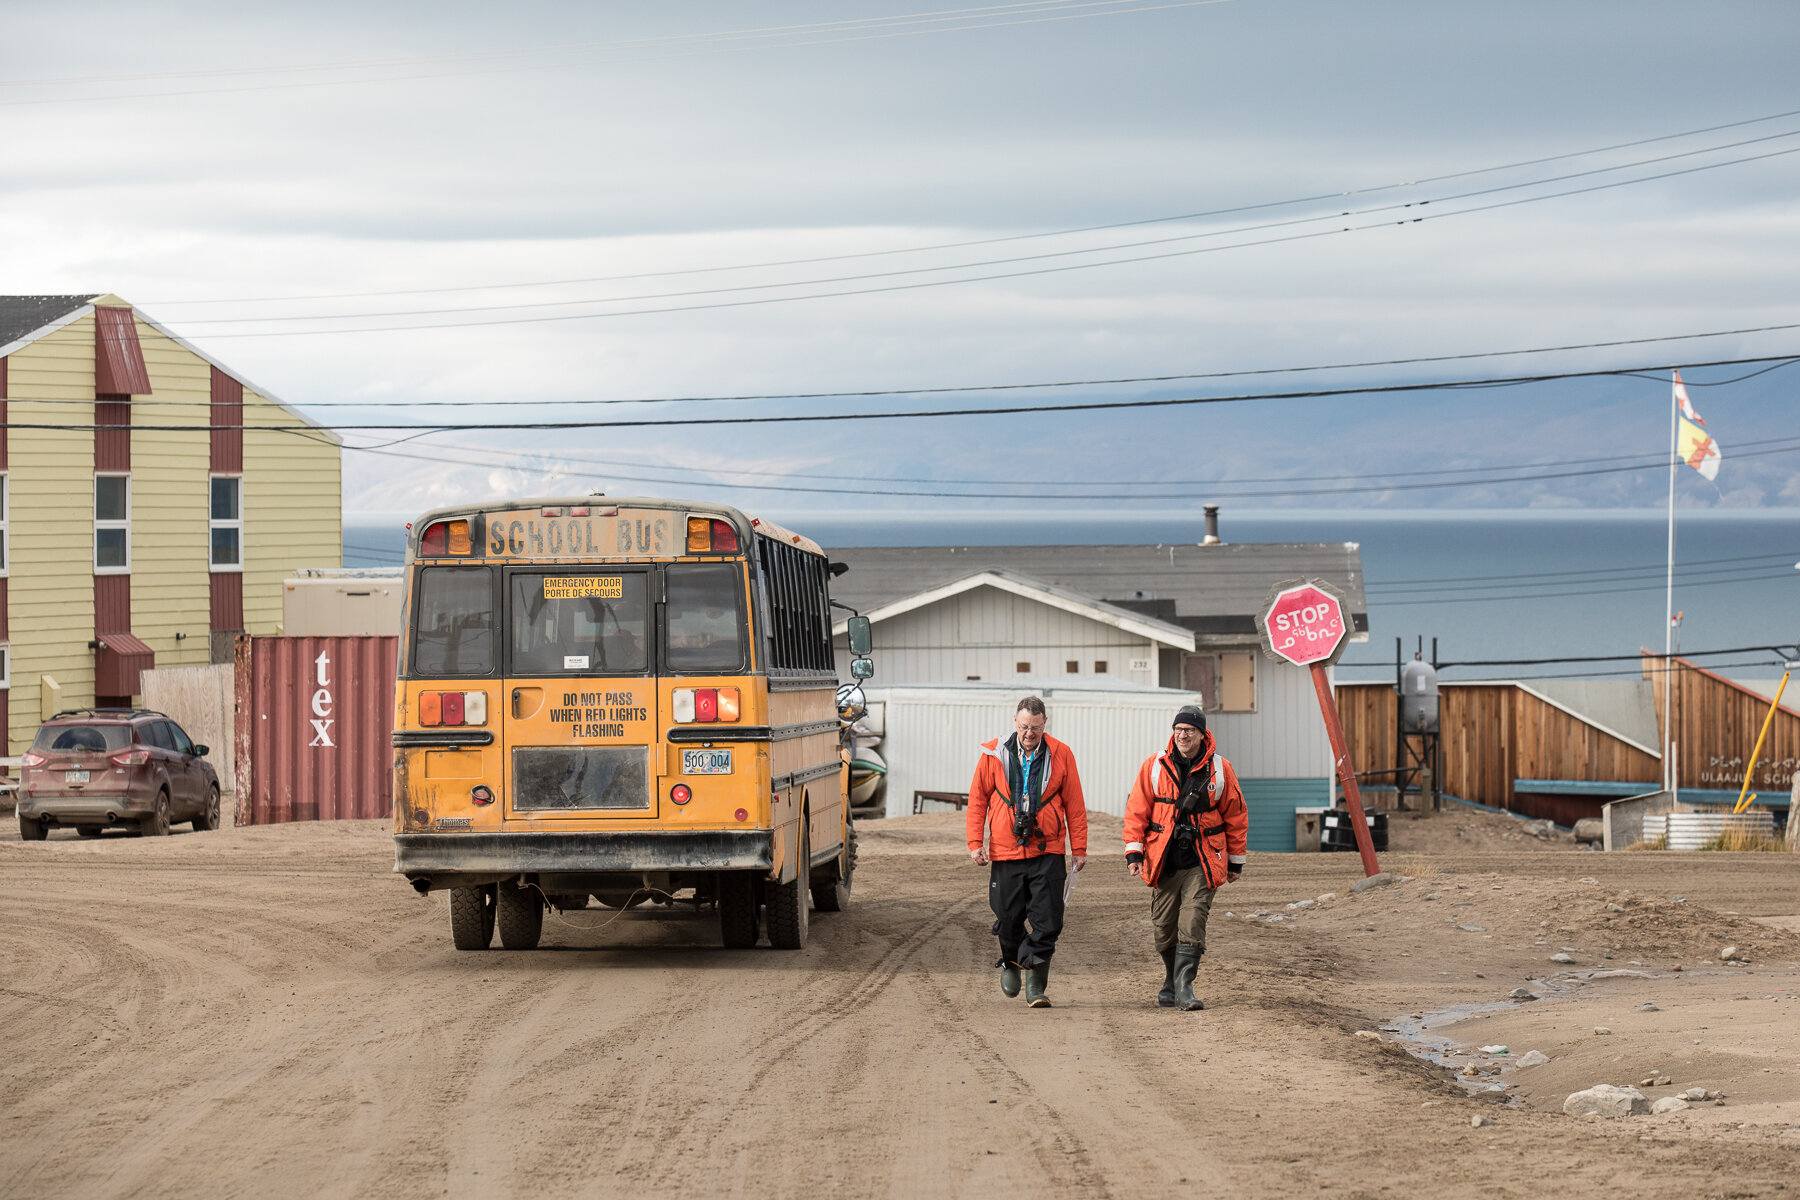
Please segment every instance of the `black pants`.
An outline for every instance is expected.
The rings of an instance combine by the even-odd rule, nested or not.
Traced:
[[[996,918],[992,931],[999,939],[1002,963],[1009,961],[1028,967],[1049,962],[1063,925],[1066,866],[1062,854],[1047,854],[1032,858],[991,862],[990,903]]]

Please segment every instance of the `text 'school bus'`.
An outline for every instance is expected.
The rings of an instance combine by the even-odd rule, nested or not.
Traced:
[[[855,854],[847,798],[849,764],[840,744],[826,558],[814,542],[725,506],[591,496],[433,509],[411,527],[395,716],[396,868],[421,892],[450,888],[452,937],[458,949],[486,949],[498,924],[503,947],[522,950],[538,944],[545,907],[582,908],[591,897],[615,909],[676,900],[716,906],[726,947],[754,946],[762,910],[773,946],[796,949],[806,942],[809,902],[833,912],[847,905]]]

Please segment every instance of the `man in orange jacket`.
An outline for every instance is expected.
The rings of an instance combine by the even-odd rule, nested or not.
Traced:
[[[1156,947],[1165,965],[1165,980],[1157,998],[1158,1005],[1191,1011],[1205,1008],[1191,990],[1205,946],[1206,923],[1217,888],[1239,879],[1245,867],[1248,823],[1244,799],[1233,767],[1219,752],[1199,707],[1185,706],[1175,715],[1168,747],[1142,764],[1128,800],[1123,832],[1128,870],[1153,889],[1151,911]]]
[[[1030,1007],[1051,1007],[1045,994],[1051,958],[1064,921],[1065,837],[1077,873],[1085,866],[1087,847],[1087,813],[1076,765],[1069,747],[1044,733],[1048,715],[1040,697],[1027,696],[1016,705],[1013,736],[984,743],[969,791],[966,821],[967,845],[976,865],[990,864],[990,904],[996,918],[993,929],[1000,945],[1001,990],[1009,998],[1019,995],[1022,973]]]

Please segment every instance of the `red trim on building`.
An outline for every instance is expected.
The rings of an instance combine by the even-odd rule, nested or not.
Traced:
[[[129,396],[113,394],[97,395],[94,408],[95,439],[94,443],[95,469],[102,472],[129,472],[131,468],[131,409]]]
[[[95,311],[95,388],[96,392],[135,395],[151,394],[152,390],[132,311],[129,307],[97,307]]]
[[[127,697],[142,693],[141,673],[154,668],[154,652],[143,642],[130,633],[110,632],[99,636],[101,644],[96,652],[95,696]]]
[[[216,474],[239,474],[243,469],[243,385],[214,366],[211,370],[211,471]]]
[[[0,642],[9,642],[8,586],[9,582],[7,578],[0,577]]]
[[[94,607],[96,635],[115,632],[126,633],[131,632],[131,576],[127,574],[94,575]]]
[[[216,631],[240,631],[244,629],[242,584],[243,577],[241,572],[219,572],[210,574],[211,630]]]

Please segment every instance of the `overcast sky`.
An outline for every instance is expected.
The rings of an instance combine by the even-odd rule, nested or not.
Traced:
[[[115,291],[258,385],[331,424],[779,415],[1216,395],[1712,360],[1800,352],[1800,330],[1445,364],[995,393],[580,408],[566,401],[809,393],[1160,376],[1451,355],[1800,323],[1800,125],[1799,94],[1800,11],[1793,4],[1098,2],[935,8],[893,0],[823,3],[526,3],[10,5],[0,46],[0,260],[6,293]],[[1483,390],[1100,412],[778,425],[439,434],[396,448],[415,457],[346,455],[348,508],[404,511],[466,495],[577,489],[711,495],[792,513],[823,509],[1018,508],[1022,501],[743,490],[746,469],[794,487],[966,490],[1021,481],[1048,506],[1131,508],[1144,483],[1172,483],[1146,504],[1165,510],[1216,498],[1258,508],[1328,503],[1257,480],[1365,474],[1362,485],[1426,470],[1659,454],[1667,442],[1667,381],[1606,379]],[[1799,455],[1756,443],[1793,436],[1797,367],[1694,393],[1727,453],[1717,488],[1684,476],[1684,505],[1800,507]],[[1342,496],[1345,507],[1653,506],[1667,480],[1654,470]],[[1754,368],[1695,368],[1693,381],[1728,380]],[[1597,153],[1602,148],[1729,124],[1728,128]],[[396,436],[352,429],[352,445]]]

